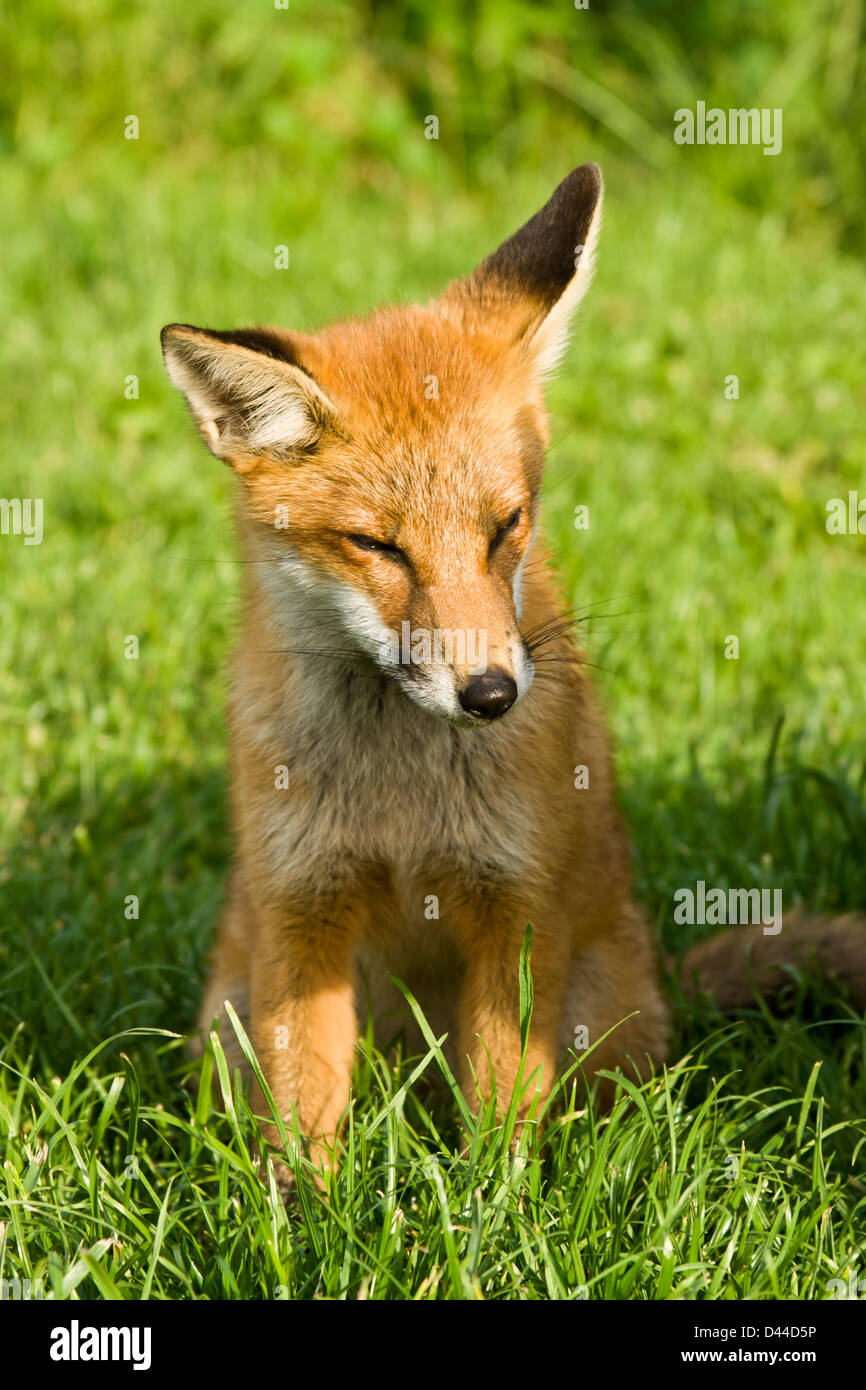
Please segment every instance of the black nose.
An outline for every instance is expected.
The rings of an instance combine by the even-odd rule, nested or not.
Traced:
[[[482,675],[472,677],[458,696],[460,705],[465,711],[485,720],[492,720],[501,716],[512,706],[517,697],[517,687],[515,681],[504,671],[494,670]]]

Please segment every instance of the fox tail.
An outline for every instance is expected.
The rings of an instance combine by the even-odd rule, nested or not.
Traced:
[[[814,971],[839,982],[859,1008],[866,1007],[866,917],[856,912],[833,918],[811,917],[794,912],[777,935],[765,935],[762,926],[729,928],[688,950],[678,966],[685,995],[693,1000],[700,992],[711,996],[722,1011],[744,1006],[754,1001],[756,990],[773,997],[790,979],[791,967],[799,972]]]

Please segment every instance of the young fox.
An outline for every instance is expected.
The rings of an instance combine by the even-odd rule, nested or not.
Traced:
[[[565,349],[569,319],[588,286],[600,221],[603,181],[591,162],[571,172],[542,209],[473,272],[427,306],[392,307],[306,335],[269,327],[221,333],[173,323],[161,334],[166,365],[210,451],[233,466],[240,481],[239,529],[245,561],[245,621],[233,671],[231,757],[237,852],[200,1021],[207,1029],[228,998],[246,1024],[280,1113],[297,1121],[321,1157],[333,1143],[348,1097],[359,1010],[369,1000],[391,1036],[407,1009],[388,972],[406,981],[438,1034],[447,1030],[467,1093],[510,1096],[521,1056],[517,966],[527,923],[532,922],[534,1003],[526,1069],[545,1093],[578,1028],[588,1030],[591,1071],[621,1067],[646,1075],[667,1056],[668,1017],[647,925],[632,898],[627,841],[616,806],[609,745],[580,656],[541,558],[531,560],[548,429],[541,385]],[[866,999],[866,974],[854,922],[792,926],[779,938],[741,927],[687,955],[684,974],[728,1004],[751,996],[751,980],[778,984],[782,961],[803,961],[814,943]],[[232,1064],[242,1062],[229,1028],[222,1030]],[[578,764],[588,769],[588,785],[575,788]]]

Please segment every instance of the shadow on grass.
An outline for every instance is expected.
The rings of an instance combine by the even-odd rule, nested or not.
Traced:
[[[0,877],[4,961],[0,991],[0,1030],[7,1036],[24,1023],[18,1049],[32,1054],[41,1071],[63,1074],[102,1037],[132,1027],[166,1028],[183,1034],[193,1026],[231,851],[224,772],[164,765],[153,779],[134,781],[102,800],[84,825],[76,820],[77,807],[60,804],[33,813],[26,835]],[[866,808],[863,774],[843,769],[833,776],[802,761],[793,746],[781,767],[777,736],[762,769],[731,764],[706,775],[694,757],[688,776],[676,781],[656,766],[622,788],[621,801],[635,849],[635,883],[665,950],[679,954],[710,927],[676,927],[673,922],[673,893],[702,879],[713,887],[781,887],[785,911],[797,901],[830,913],[866,906]],[[790,1080],[806,1077],[816,1056],[827,1062],[824,1079],[841,1093],[863,1065],[850,1056],[853,1034],[841,1001],[830,985],[792,982],[790,997],[771,1013],[757,1002],[743,1014],[744,1037],[725,1060],[742,1066],[744,1045],[753,1051],[754,1085],[771,1083],[781,1048]],[[697,1045],[721,1020],[708,1009],[676,1000],[674,1058]]]
[[[0,914],[4,960],[0,990],[0,1030],[5,1036],[24,1023],[23,1051],[33,1052],[40,1068],[62,1074],[102,1037],[130,1027],[160,1027],[182,1032],[189,1028],[196,1013],[210,939],[221,902],[225,872],[230,853],[224,774],[165,765],[152,779],[133,781],[101,800],[84,823],[77,807],[62,804],[35,810],[25,824],[29,831],[0,875]]]

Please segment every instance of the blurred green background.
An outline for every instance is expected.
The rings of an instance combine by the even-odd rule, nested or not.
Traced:
[[[544,521],[568,602],[591,614],[582,632],[612,724],[640,891],[668,946],[683,945],[672,924],[672,893],[684,884],[765,885],[832,911],[866,904],[863,720],[866,537],[827,535],[826,501],[865,487],[864,20],[862,0],[571,5],[488,0],[250,3],[125,4],[118,0],[37,1],[3,18],[0,149],[2,495],[44,498],[43,544],[0,535],[0,1056],[47,1089],[97,1042],[133,1024],[182,1030],[192,1024],[230,850],[226,810],[224,669],[237,618],[238,573],[230,524],[233,479],[201,446],[163,371],[157,336],[164,322],[182,320],[223,328],[268,321],[303,329],[386,300],[429,296],[474,265],[538,207],[572,166],[592,157],[603,166],[608,192],[599,267],[567,360],[550,390],[553,432]],[[841,1121],[866,1113],[862,1043],[853,1029],[799,1028],[754,1012],[711,1065],[743,1070],[748,1088],[783,1082],[798,1096],[820,1060],[819,1089]],[[674,145],[674,112],[703,100],[710,106],[783,108],[783,149]],[[139,1044],[134,1057],[153,1132],[185,1108],[181,1057]],[[83,1242],[103,1233],[83,1187],[71,1206],[78,1168],[69,1160],[68,1193],[55,1172],[53,1194]],[[676,1049],[699,1046],[709,1027],[705,1014],[680,1008]],[[108,1089],[111,1049],[86,1069],[97,1112]],[[21,1118],[24,1091],[2,1072],[0,1111]],[[109,1142],[82,1121],[77,1141],[88,1156]],[[32,1249],[66,1248],[51,1219]],[[808,1198],[822,1233],[830,1207],[818,1187]],[[155,1193],[172,1164],[154,1140]],[[590,530],[574,531],[574,506],[590,506]],[[126,635],[140,638],[139,661],[124,660]],[[727,635],[739,636],[739,661],[723,659]],[[289,269],[274,269],[275,246],[289,247]],[[853,1124],[835,1142],[848,1154],[857,1140]],[[424,139],[427,115],[439,118],[439,141]],[[123,916],[128,894],[140,896],[139,918]],[[125,1136],[116,1134],[113,1164],[122,1172]],[[138,117],[139,139],[124,138],[126,117]],[[177,1193],[191,1162],[179,1151]]]

